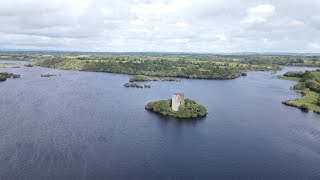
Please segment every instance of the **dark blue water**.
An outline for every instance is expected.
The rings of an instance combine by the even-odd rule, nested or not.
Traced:
[[[182,82],[151,82],[152,89],[129,89],[122,86],[131,76],[117,74],[82,72],[56,70],[37,67],[31,68],[22,67],[18,69],[0,69],[0,71],[16,72],[22,75],[21,79],[10,79],[0,84],[0,179],[171,179],[320,179],[320,116],[313,113],[303,113],[298,109],[282,105],[281,100],[298,98],[300,95],[289,89],[295,82],[277,79],[275,74],[268,72],[253,72],[244,77],[233,80],[192,80],[182,79]],[[209,113],[206,118],[196,121],[184,121],[159,116],[144,109],[145,104],[150,101],[170,98],[173,92],[184,92],[187,97],[196,100],[207,107]],[[62,76],[40,78],[41,73],[54,73]],[[281,73],[290,70],[304,70],[305,68],[286,67]]]

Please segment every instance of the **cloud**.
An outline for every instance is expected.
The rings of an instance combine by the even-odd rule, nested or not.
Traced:
[[[93,51],[173,51],[196,52],[228,52],[251,51],[263,52],[268,51],[313,52],[319,51],[318,45],[320,34],[320,1],[316,0],[301,1],[297,0],[271,0],[265,4],[257,0],[227,0],[123,0],[119,1],[107,0],[12,0],[8,1],[0,1],[0,49],[29,49]]]
[[[226,41],[227,39],[225,35],[226,34],[218,34],[215,36],[216,40],[222,41]]]
[[[276,8],[273,5],[269,4],[262,4],[264,5],[259,5],[254,7],[248,8],[246,12],[247,15],[243,20],[244,23],[250,23],[248,24],[255,23],[261,23],[266,22],[268,18],[275,14],[275,12]]]
[[[315,43],[311,43],[311,47],[315,49],[320,49],[320,43],[314,42]]]

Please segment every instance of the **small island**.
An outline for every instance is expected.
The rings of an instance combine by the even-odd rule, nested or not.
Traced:
[[[151,77],[143,75],[135,75],[129,79],[129,82],[124,84],[123,86],[127,88],[151,88],[151,85],[145,84],[143,85],[137,84],[142,82],[157,81],[173,81],[180,82],[180,80],[176,80],[175,78],[169,77],[157,78],[159,77]]]
[[[145,107],[145,109],[167,116],[172,116],[178,118],[192,118],[203,117],[207,115],[208,114],[207,109],[203,106],[198,104],[196,101],[188,99],[184,99],[184,94],[180,93],[176,93],[172,95],[172,99],[156,101],[154,102],[149,102]]]
[[[0,81],[5,81],[9,78],[15,78],[13,79],[19,78],[22,76],[19,74],[10,73],[4,72],[0,72]]]
[[[48,73],[46,74],[41,74],[41,77],[45,77],[58,76],[56,74],[52,74]]]
[[[128,82],[130,83],[126,83],[125,82],[124,87],[129,88],[151,88],[151,85],[144,84],[144,86],[140,85],[136,83]]]
[[[30,63],[28,64],[23,65],[26,67],[33,67],[34,65]]]

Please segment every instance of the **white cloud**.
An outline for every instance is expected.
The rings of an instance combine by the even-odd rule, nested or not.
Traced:
[[[105,7],[101,8],[101,10],[102,14],[107,15],[112,15],[113,12],[112,9],[111,9]]]
[[[315,43],[311,43],[311,47],[315,49],[320,49],[320,43],[314,42]]]
[[[254,14],[258,15],[258,14],[266,16],[265,15],[267,15],[267,16],[273,14],[275,11],[275,7],[273,5],[269,4],[262,4],[264,5],[259,5],[248,9],[247,12],[249,14]]]
[[[0,49],[28,49],[61,50],[96,51],[182,51],[205,52],[261,51],[289,51],[300,52],[319,51],[319,43],[309,43],[316,41],[315,37],[320,37],[320,0],[314,0],[301,1],[297,0],[271,0],[264,4],[257,0],[201,0],[123,0],[119,1],[109,0],[14,0],[6,1],[2,0],[0,4]]]
[[[187,39],[174,39],[175,42],[180,43],[186,43],[190,41]]]
[[[262,4],[264,5],[259,5],[254,7],[248,8],[246,12],[247,15],[243,20],[244,23],[262,23],[267,21],[267,17],[268,18],[275,14],[275,12],[276,8],[273,5],[269,4]]]
[[[179,22],[175,23],[175,26],[180,28],[184,28],[188,26],[187,25],[185,22]]]
[[[215,36],[216,40],[222,41],[226,41],[227,39],[225,35],[226,34],[218,34]]]
[[[297,20],[294,19],[288,22],[289,27],[290,26],[299,27],[299,26],[303,26],[306,24],[304,22]]]

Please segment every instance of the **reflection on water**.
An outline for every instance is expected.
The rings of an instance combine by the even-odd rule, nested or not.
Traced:
[[[207,118],[205,117],[200,117],[192,119],[181,119],[168,116],[166,116],[159,114],[154,114],[153,112],[149,112],[149,113],[153,113],[154,119],[158,119],[160,122],[161,123],[165,123],[163,124],[175,126],[177,127],[185,125],[189,125],[196,126],[196,125],[201,123]]]

